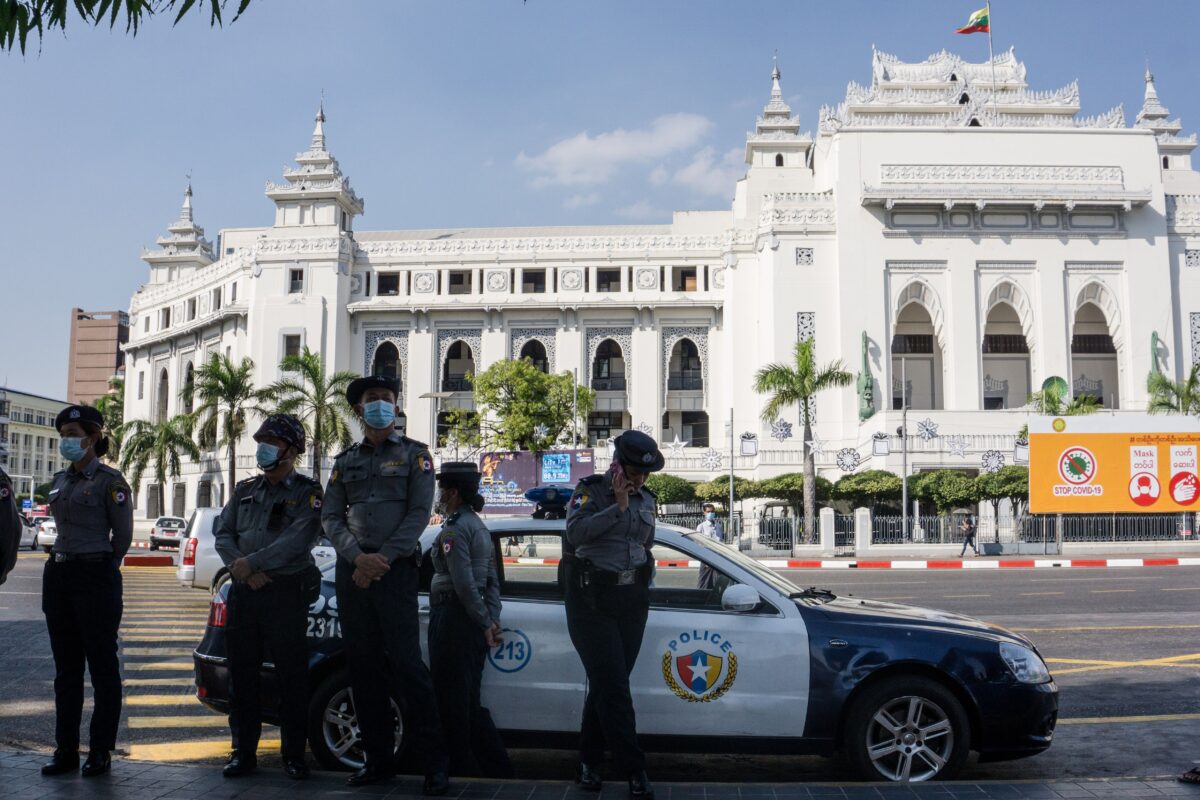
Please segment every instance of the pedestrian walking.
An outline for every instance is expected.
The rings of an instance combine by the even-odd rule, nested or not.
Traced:
[[[390,698],[393,693],[403,698],[405,736],[423,762],[425,773],[424,794],[440,795],[448,791],[448,759],[430,674],[421,657],[417,596],[420,555],[418,540],[429,521],[435,485],[433,462],[427,446],[395,431],[397,380],[374,376],[355,379],[349,386],[345,396],[364,426],[364,439],[336,457],[327,486],[322,516],[323,528],[337,550],[336,585],[339,613],[350,668],[355,707],[366,763],[346,781],[351,786],[370,784],[393,776],[396,739]]]
[[[565,605],[569,635],[587,673],[588,688],[581,725],[579,783],[585,790],[598,791],[602,788],[601,768],[606,745],[628,783],[631,796],[643,800],[653,799],[653,790],[645,772],[645,756],[637,741],[635,713],[629,680],[640,649],[649,609],[649,586],[654,566],[651,553],[655,530],[655,497],[643,484],[650,473],[663,469],[664,459],[653,438],[635,429],[617,436],[612,467],[605,473],[584,478],[575,489],[568,512],[564,556]]]
[[[118,632],[124,605],[120,565],[132,542],[133,510],[130,488],[120,471],[99,462],[109,449],[100,412],[91,407],[74,405],[62,409],[55,419],[61,457],[71,464],[54,475],[48,499],[50,512],[57,525],[57,539],[44,568],[42,607],[47,623],[55,669],[56,750],[51,760],[40,769],[44,775],[59,775],[79,769],[80,728],[83,704],[85,662],[93,689],[93,711],[90,723],[88,756],[80,771],[85,778],[109,772],[121,714],[122,686],[118,656]]]
[[[979,556],[975,541],[976,537],[976,524],[972,515],[966,515],[960,525],[964,538],[963,545],[960,554],[960,558],[963,557],[968,546],[972,549],[974,556]]]
[[[714,504],[710,503],[705,503],[702,507],[704,517],[695,530],[719,542],[724,542],[724,536],[723,525],[717,518]]]
[[[20,545],[23,524],[12,483],[8,475],[0,468],[0,585],[2,585],[15,565]],[[0,444],[0,455],[5,454]]]
[[[305,449],[305,430],[297,418],[279,413],[266,418],[252,438],[257,442],[256,463],[263,473],[237,483],[215,526],[215,548],[232,577],[227,603],[226,642],[231,684],[230,723],[232,750],[222,774],[231,778],[251,774],[257,766],[256,755],[262,727],[260,674],[265,657],[272,661],[277,678],[283,766],[286,776],[300,781],[310,776],[305,760],[306,716],[309,698],[308,674],[307,611],[319,591],[320,577],[310,552],[320,538],[323,492],[318,482],[295,471],[295,460]]]
[[[480,471],[472,462],[446,462],[438,473],[439,501],[447,517],[431,550],[434,575],[431,581],[428,644],[433,685],[449,751],[451,773],[459,775],[474,774],[497,778],[511,778],[514,769],[488,709],[481,706],[481,679],[487,651],[501,643],[499,580],[492,535],[478,515],[485,502],[479,491]]]

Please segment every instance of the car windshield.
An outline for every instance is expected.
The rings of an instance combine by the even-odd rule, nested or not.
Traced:
[[[743,554],[735,548],[716,541],[704,534],[692,532],[687,535],[687,539],[691,542],[721,555],[747,571],[753,574],[786,596],[791,596],[801,591],[799,587],[775,572]]]

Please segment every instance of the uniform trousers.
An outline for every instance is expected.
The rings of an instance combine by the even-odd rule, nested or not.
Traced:
[[[422,762],[426,774],[446,770],[448,765],[445,742],[429,671],[422,659],[417,605],[418,567],[413,557],[402,557],[392,562],[389,571],[366,589],[358,588],[351,579],[356,567],[339,557],[336,566],[336,585],[339,615],[350,668],[355,707],[367,762],[388,769],[394,765],[395,737],[390,698],[396,697],[402,700],[405,743]]]
[[[261,734],[261,674],[264,658],[274,663],[282,744],[281,753],[285,759],[304,760],[306,739],[306,718],[309,699],[307,625],[308,614],[300,575],[274,576],[269,584],[257,590],[238,582],[231,583],[225,636],[231,681],[230,725],[233,750],[251,758],[255,756]]]
[[[451,772],[458,775],[480,774],[486,777],[511,778],[513,769],[503,742],[488,709],[481,706],[481,683],[487,647],[483,628],[469,617],[459,602],[451,599],[431,608],[428,638],[432,679],[449,752]]]
[[[52,555],[44,567],[42,609],[46,618],[55,669],[56,747],[61,752],[78,752],[84,693],[83,685],[85,661],[94,692],[93,711],[90,723],[90,751],[107,752],[115,749],[122,704],[122,685],[118,655],[118,632],[123,611],[122,577],[114,559],[56,562]]]
[[[649,588],[641,582],[623,586],[602,585],[582,586],[580,567],[573,566],[565,570],[566,586],[565,601],[568,633],[585,669],[588,682],[580,735],[580,758],[583,763],[598,768],[603,762],[606,745],[611,751],[617,766],[627,775],[645,769],[645,756],[637,741],[635,714],[629,679],[639,654],[649,609]]]

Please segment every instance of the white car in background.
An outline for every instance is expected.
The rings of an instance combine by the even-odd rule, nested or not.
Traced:
[[[19,546],[22,549],[37,550],[36,539],[36,528],[23,517],[21,519],[22,528]]]
[[[57,540],[57,526],[54,518],[47,518],[35,529],[33,550],[39,547],[49,554]]]
[[[162,516],[157,519],[151,529],[149,539],[151,551],[158,550],[160,546],[167,546],[180,548],[184,539],[187,521],[181,517],[169,516]]]

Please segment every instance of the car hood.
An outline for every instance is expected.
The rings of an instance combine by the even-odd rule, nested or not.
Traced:
[[[816,607],[833,620],[849,624],[906,628],[936,629],[944,632],[975,636],[996,641],[1012,641],[1032,647],[1032,642],[1023,636],[1000,626],[971,617],[947,611],[861,598],[839,596]]]

